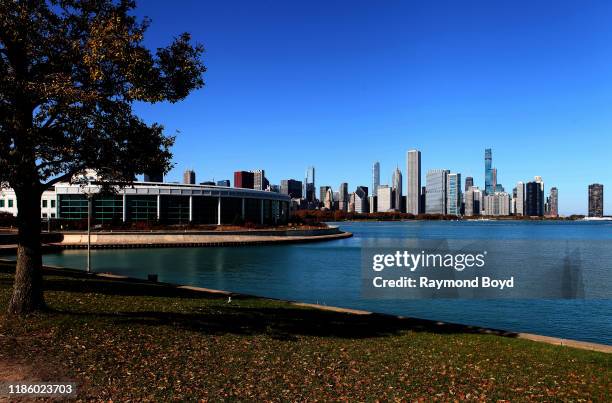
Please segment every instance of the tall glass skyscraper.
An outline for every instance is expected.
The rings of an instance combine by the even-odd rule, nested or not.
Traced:
[[[392,208],[398,211],[402,211],[402,198],[403,200],[402,193],[402,175],[398,166],[392,176],[393,201]]]
[[[315,177],[315,169],[313,166],[307,167],[305,179],[303,187],[303,194],[308,202],[314,202],[316,198]]]
[[[375,195],[377,194],[377,190],[379,185],[380,185],[380,166],[379,162],[375,162],[373,165],[372,172],[372,194]]]
[[[427,171],[426,180],[426,201],[425,205],[427,214],[446,214],[446,203],[447,199],[446,195],[447,177],[449,170],[437,169]]]
[[[406,195],[407,193],[406,202],[406,213],[417,215],[422,211],[421,204],[421,152],[418,150],[409,150],[407,153],[407,165],[406,170],[407,182]]]
[[[461,213],[462,193],[461,192],[461,173],[449,173],[447,176],[447,199],[446,214],[459,216]]]
[[[492,163],[492,150],[489,148],[485,150],[485,193],[490,194],[495,191],[494,186],[493,180]]]

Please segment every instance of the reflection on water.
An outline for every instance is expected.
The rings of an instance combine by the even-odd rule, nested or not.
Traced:
[[[483,326],[612,344],[612,300],[369,300],[361,298],[361,245],[383,239],[402,239],[413,238],[439,240],[465,239],[474,240],[612,240],[612,223],[600,222],[490,222],[413,222],[339,223],[342,228],[355,234],[353,238],[321,243],[271,246],[255,246],[239,247],[94,250],[92,256],[94,271],[106,271],[143,278],[149,273],[157,273],[160,281],[194,285],[283,299],[296,300]],[[45,255],[45,263],[69,267],[81,268],[85,266],[86,252],[82,250],[69,250],[59,254]],[[574,295],[581,290],[571,288],[581,284],[574,279],[567,283],[567,295]],[[580,254],[590,253],[581,247]]]

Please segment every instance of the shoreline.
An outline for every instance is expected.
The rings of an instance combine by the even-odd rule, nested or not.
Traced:
[[[254,230],[234,231],[142,231],[138,232],[130,231],[110,231],[92,232],[90,236],[92,249],[160,248],[221,247],[304,243],[328,241],[353,237],[352,233],[340,230],[336,225],[323,228],[313,229]],[[43,253],[72,249],[85,249],[88,245],[88,236],[86,232],[43,233]],[[17,247],[15,235],[4,235],[4,242],[12,242],[0,244],[0,255],[6,255],[15,254]]]
[[[453,329],[460,330],[466,333],[495,335],[501,337],[528,340],[546,344],[612,354],[612,345],[562,338],[531,333],[510,331],[456,323],[409,317],[356,309],[310,303],[235,292],[188,285],[153,281],[108,272],[100,273],[88,273],[82,270],[64,267],[44,265],[43,270],[44,274],[57,275],[65,275],[73,277],[95,277],[110,280],[118,280],[136,284],[144,284],[186,290],[208,294],[242,298],[251,298],[284,302],[294,306],[311,308],[318,310],[364,316],[394,318],[423,324],[425,326],[447,330]],[[14,261],[0,258],[0,265],[14,265]]]

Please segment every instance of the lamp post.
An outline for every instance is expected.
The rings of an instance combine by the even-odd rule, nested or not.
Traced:
[[[93,195],[88,193],[87,197],[88,203],[87,236],[88,234],[87,249],[87,272],[91,274],[91,225],[92,205],[92,201]]]

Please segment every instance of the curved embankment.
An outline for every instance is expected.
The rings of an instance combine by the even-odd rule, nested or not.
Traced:
[[[140,232],[95,232],[91,234],[91,242],[92,248],[138,248],[161,247],[185,247],[228,246],[274,244],[316,242],[352,237],[352,233],[340,231],[338,227],[330,227],[315,229],[260,230],[226,231],[186,231],[182,232],[174,231]],[[61,234],[61,240],[54,241],[52,245],[68,249],[87,247],[88,239],[87,233],[76,233],[68,232]]]

